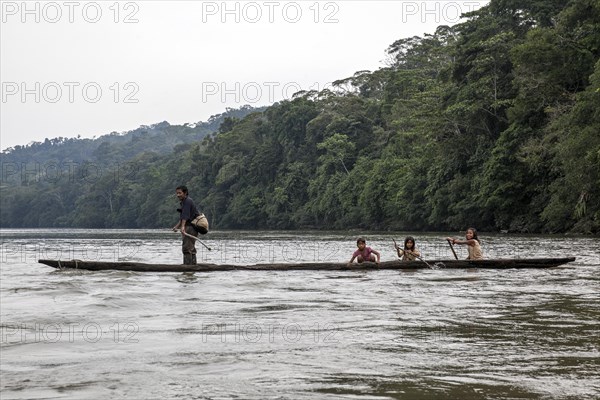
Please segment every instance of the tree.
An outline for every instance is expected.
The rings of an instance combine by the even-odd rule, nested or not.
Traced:
[[[329,137],[317,145],[317,148],[325,151],[319,158],[322,170],[328,170],[330,165],[335,168],[336,164],[340,163],[347,175],[349,172],[344,161],[348,158],[350,154],[354,152],[355,148],[353,144],[349,140],[348,136],[336,132],[334,135]]]

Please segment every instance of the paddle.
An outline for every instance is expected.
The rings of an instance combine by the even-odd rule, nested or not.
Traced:
[[[458,259],[457,255],[453,247],[452,241],[449,239],[447,239],[447,240],[449,244],[453,254],[456,260],[458,260]]]
[[[432,268],[432,267],[429,263],[419,256],[418,256],[414,254],[410,254],[412,255],[416,258],[422,261],[430,268]],[[392,240],[396,249],[399,249],[399,247],[394,239],[392,237]]]
[[[190,237],[194,239],[200,243],[207,249],[210,251],[211,251],[211,248],[209,247],[199,239],[196,237],[187,233],[188,232],[182,232],[184,235]]]

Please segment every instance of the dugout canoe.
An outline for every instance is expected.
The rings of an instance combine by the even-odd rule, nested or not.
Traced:
[[[468,260],[427,260],[427,264],[422,261],[391,261],[381,262],[378,266],[374,263],[355,263],[350,266],[346,263],[323,262],[319,263],[276,263],[247,265],[213,264],[180,265],[170,264],[154,264],[131,262],[113,262],[70,260],[41,260],[37,262],[59,269],[76,269],[96,271],[107,270],[114,270],[144,272],[204,272],[242,270],[271,271],[282,270],[341,270],[396,269],[422,269],[426,268],[453,269],[503,269],[546,268],[556,267],[574,261],[575,257],[565,258],[546,258],[512,259]]]

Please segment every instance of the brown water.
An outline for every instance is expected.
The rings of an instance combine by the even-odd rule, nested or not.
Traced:
[[[484,250],[489,258],[578,256],[576,261],[562,267],[543,270],[460,270],[428,269],[416,271],[241,271],[200,274],[58,271],[36,263],[41,258],[178,263],[181,259],[179,237],[163,231],[109,230],[102,231],[2,230],[0,387],[2,399],[70,398],[85,399],[110,398],[360,398],[364,399],[419,398],[507,399],[522,398],[577,399],[600,397],[600,240],[596,238],[573,238],[538,236],[484,236]],[[202,238],[214,251],[199,250],[200,261],[248,264],[262,262],[347,261],[355,247],[355,234],[300,232],[214,232]],[[417,243],[425,259],[452,258],[443,234],[417,234]],[[395,259],[391,238],[402,241],[404,233],[367,234],[368,244],[382,253],[382,260]]]

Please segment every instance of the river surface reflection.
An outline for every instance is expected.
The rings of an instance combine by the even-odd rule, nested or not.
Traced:
[[[562,267],[539,270],[459,270],[427,269],[415,271],[234,271],[199,274],[66,271],[55,270],[37,263],[39,258],[180,263],[180,237],[167,231],[117,230],[2,230],[0,385],[3,399],[62,398],[301,398],[565,398],[597,398],[600,394],[600,299],[600,239],[585,237],[482,235],[486,258],[577,256],[577,260]],[[201,237],[213,250],[198,247],[201,262],[248,264],[270,262],[342,262],[350,259],[358,233],[322,232],[220,231]],[[444,234],[429,233],[415,235],[425,260],[452,258]],[[405,233],[367,233],[367,244],[382,253],[382,261],[395,259],[391,238],[402,241]],[[457,248],[460,257],[466,257],[465,249]]]

